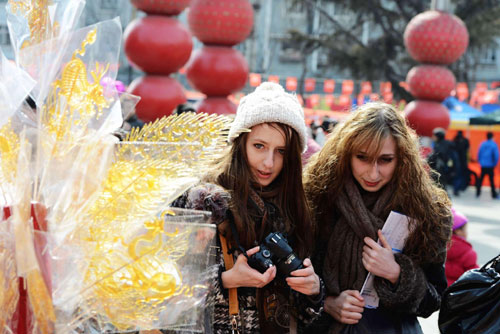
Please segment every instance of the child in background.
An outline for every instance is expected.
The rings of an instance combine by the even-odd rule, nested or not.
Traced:
[[[448,252],[445,267],[445,271],[449,286],[456,281],[464,272],[471,269],[478,268],[477,259],[477,254],[470,243],[467,240],[467,218],[461,213],[454,208],[452,208],[453,218],[453,233]]]

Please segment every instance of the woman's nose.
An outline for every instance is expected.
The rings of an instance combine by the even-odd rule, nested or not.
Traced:
[[[272,168],[274,164],[274,153],[272,152],[268,152],[270,153],[267,153],[265,158],[264,161],[264,166],[267,168]]]

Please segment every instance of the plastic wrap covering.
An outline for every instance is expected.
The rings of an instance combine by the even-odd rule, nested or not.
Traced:
[[[17,66],[0,56],[0,196],[3,213],[0,227],[0,333],[32,333],[36,334],[167,329],[174,331],[203,331],[201,324],[205,312],[204,302],[208,287],[205,272],[211,264],[214,227],[206,224],[207,213],[169,209],[167,204],[199,180],[208,162],[219,156],[227,146],[227,133],[231,120],[223,116],[187,113],[164,118],[134,130],[121,142],[112,134],[137,102],[138,97],[118,93],[113,85],[102,85],[115,79],[122,31],[118,18],[73,31],[84,2],[76,0],[10,0],[8,6],[8,23],[15,48]],[[36,112],[22,104],[28,93],[36,100]]]

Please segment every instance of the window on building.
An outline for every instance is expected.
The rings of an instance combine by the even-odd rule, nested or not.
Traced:
[[[10,40],[9,36],[8,27],[5,25],[0,25],[0,45],[10,45]]]
[[[281,49],[279,55],[279,57],[280,61],[285,62],[300,62],[302,59],[302,54],[300,50],[300,45],[296,42],[292,40],[284,40],[281,44]]]
[[[496,48],[494,47],[489,47],[487,48],[482,48],[484,49],[480,50],[479,55],[480,62],[483,64],[495,64],[496,62]]]

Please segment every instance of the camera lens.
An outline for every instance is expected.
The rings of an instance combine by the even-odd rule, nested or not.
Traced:
[[[270,258],[271,256],[271,254],[269,250],[265,249],[263,250],[262,251],[262,256],[266,258]]]

